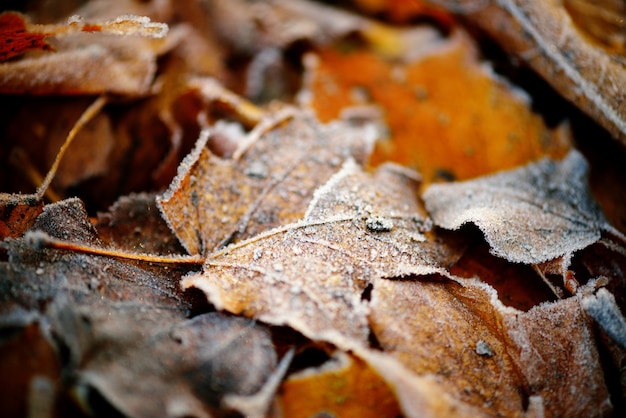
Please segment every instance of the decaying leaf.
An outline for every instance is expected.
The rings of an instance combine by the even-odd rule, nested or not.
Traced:
[[[151,23],[149,19],[135,16],[123,16],[116,20],[92,25],[84,24],[75,18],[69,20],[65,26],[49,28],[56,32],[64,32],[62,37],[55,39],[54,46],[56,53],[23,58],[16,61],[0,63],[0,93],[70,94],[97,94],[106,92],[138,96],[148,93],[156,72],[156,58],[171,48],[171,44],[162,38],[167,34],[167,25]],[[123,37],[84,32],[107,32],[128,35]]]
[[[417,183],[413,174],[395,166],[382,166],[374,176],[363,172],[353,160],[348,160],[340,171],[317,190],[302,220],[273,229],[227,247],[208,256],[202,273],[185,277],[183,287],[196,287],[205,292],[209,301],[219,309],[255,317],[275,325],[289,325],[311,339],[331,342],[341,347],[366,346],[369,332],[367,290],[376,277],[401,277],[413,274],[445,273],[444,269],[455,257],[456,249],[438,241],[431,235],[423,235],[431,228],[415,196]]]
[[[480,58],[479,47],[450,14],[428,0],[352,0],[378,20],[362,17],[333,5],[304,1],[76,1],[83,19],[33,12],[25,28],[45,37],[59,53],[19,52],[0,65],[0,92],[81,94],[115,93],[95,100],[68,136],[74,138],[82,126],[81,146],[67,155],[71,169],[61,169],[50,187],[60,156],[46,178],[41,179],[74,118],[86,105],[80,98],[4,96],[14,108],[1,115],[20,175],[4,170],[11,192],[43,183],[34,195],[0,194],[0,374],[18,374],[0,383],[0,392],[12,398],[0,403],[0,415],[74,416],[74,415],[257,417],[301,415],[443,417],[622,415],[626,399],[626,239],[607,221],[587,186],[586,162],[575,150],[561,161],[543,160],[509,172],[494,173],[546,157],[561,159],[573,147],[567,124],[550,129],[532,109],[529,97],[494,73]],[[614,2],[444,2],[489,30],[499,24],[495,19],[504,10],[525,32],[505,19],[502,39],[531,45],[573,46],[580,39],[601,53],[595,64],[580,61],[587,49],[527,55],[522,59],[565,63],[586,80],[614,80],[616,57],[623,51],[623,25],[615,18],[625,9]],[[611,221],[620,220],[621,178],[605,174],[612,182],[603,197]],[[621,97],[613,87],[582,85],[581,94],[593,103],[592,90],[611,105]],[[423,196],[422,187],[438,180],[458,180],[492,173],[491,177],[431,186]],[[543,23],[566,23],[561,40]],[[76,191],[82,198],[42,204]],[[421,175],[386,158],[421,169]],[[403,27],[379,23],[380,18],[402,23]],[[374,140],[383,137],[370,159]]]
[[[396,358],[416,375],[434,374],[444,385],[448,395],[470,405],[483,409],[485,414],[494,413],[509,417],[523,410],[525,380],[519,373],[506,337],[506,331],[499,320],[500,314],[492,302],[486,286],[481,287],[470,283],[465,285],[435,277],[428,280],[379,280],[375,282],[370,310],[370,326],[383,351]]]
[[[31,32],[27,30],[24,16],[13,12],[3,12],[0,16],[0,63],[20,55],[29,50],[41,50],[46,51],[54,49],[44,40],[51,33]]]
[[[626,108],[624,104],[624,87],[626,83],[626,72],[623,59],[623,33],[624,7],[611,1],[594,2],[582,1],[534,1],[512,0],[478,3],[473,0],[434,0],[430,2],[461,14],[482,28],[508,51],[527,63],[553,86],[558,92],[600,123],[617,139],[626,145]],[[601,24],[601,37],[596,36],[598,16],[606,22]],[[589,7],[600,12],[600,16],[590,13]]]
[[[400,415],[400,411],[394,396],[390,389],[380,376],[375,372],[360,358],[339,352],[331,360],[316,368],[306,369],[290,376],[282,385],[279,398],[280,409],[284,417],[319,416],[323,414],[331,414],[338,417],[348,416],[371,417],[394,417]]]
[[[339,123],[321,125],[312,117],[301,111],[288,111],[265,117],[247,136],[235,124],[221,132],[215,128],[204,131],[193,152],[186,158],[169,190],[158,202],[168,222],[190,254],[205,254],[230,242],[252,236],[280,225],[296,221],[302,217],[315,189],[325,182],[336,172],[347,157],[352,156],[364,162],[375,136],[372,130]],[[238,147],[232,160],[216,157],[206,147],[207,140],[219,134],[231,136]]]
[[[49,325],[56,351],[64,354],[60,359],[69,388],[59,381],[52,382],[62,390],[74,390],[84,408],[102,407],[92,404],[95,398],[103,399],[114,410],[129,416],[170,415],[213,416],[224,409],[220,402],[225,394],[249,396],[260,390],[276,366],[276,356],[267,330],[249,321],[213,313],[185,320],[192,306],[171,277],[180,277],[181,271],[145,269],[102,257],[68,253],[62,254],[32,248],[31,243],[37,235],[47,233],[59,238],[96,246],[100,244],[79,200],[73,199],[46,206],[32,229],[38,232],[29,232],[25,238],[5,243],[10,260],[1,264],[2,311],[16,303],[28,312],[39,312]]]
[[[524,314],[507,316],[504,321],[510,337],[517,347],[518,367],[527,379],[531,394],[541,396],[544,410],[546,416],[598,416],[609,415],[613,408],[602,371],[589,317],[584,313],[577,298],[571,298],[541,305]]]
[[[373,119],[382,123],[385,134],[377,146],[372,159],[373,165],[389,159],[418,169],[427,184],[440,179],[465,179],[515,167],[545,156],[562,157],[571,145],[567,130],[562,128],[551,131],[529,107],[529,98],[496,76],[486,63],[480,61],[474,45],[467,34],[457,29],[447,38],[440,37],[434,29],[417,28],[391,33],[401,47],[391,58],[374,53],[371,48],[355,47],[346,52],[339,47],[321,49],[305,58],[306,71],[304,90],[300,93],[304,105],[312,107],[323,122],[341,117]]]
[[[514,170],[464,182],[431,185],[423,195],[428,210],[436,225],[449,229],[457,229],[469,222],[476,224],[483,232],[493,254],[514,262],[535,264],[554,259],[587,247],[600,239],[602,231],[613,231],[589,191],[587,183],[587,163],[577,151],[571,151],[562,162],[545,160]]]

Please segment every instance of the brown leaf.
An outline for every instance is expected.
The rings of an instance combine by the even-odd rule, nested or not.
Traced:
[[[587,181],[587,165],[584,159],[578,152],[573,151],[561,162],[545,160],[518,169],[464,182],[431,185],[423,195],[428,211],[436,224],[447,229],[457,229],[466,223],[474,223],[482,230],[493,254],[513,262],[536,264],[569,254],[593,244],[600,238],[602,231],[614,230],[605,219],[599,207],[589,192]]]
[[[67,35],[57,38],[54,45],[57,53],[40,56],[26,57],[17,61],[0,63],[0,92],[5,93],[66,94],[98,94],[106,92],[135,96],[148,94],[156,72],[156,58],[172,47],[167,39],[154,39],[138,36],[128,36],[122,37],[79,32],[87,26],[75,20],[70,20],[68,24],[60,27],[53,26],[56,31],[69,33]],[[105,31],[126,35],[130,33],[157,38],[162,38],[167,32],[167,25],[151,23],[147,18],[129,16],[86,28],[96,32]]]
[[[582,310],[577,297],[537,306],[525,314],[505,316],[505,324],[512,342],[517,345],[518,367],[528,381],[531,394],[541,396],[546,416],[602,416],[610,414],[613,409],[606,386],[594,337],[589,319]]]
[[[496,413],[506,416],[514,415],[523,409],[524,398],[520,390],[524,383],[510,354],[506,333],[498,319],[500,315],[490,300],[491,296],[484,285],[470,284],[465,285],[437,278],[430,280],[379,280],[375,282],[372,297],[370,324],[372,331],[384,352],[396,358],[416,375],[434,374],[443,382],[449,395],[463,402],[483,409],[485,413]]]
[[[102,257],[40,249],[36,246],[39,236],[44,234],[93,246],[101,246],[78,198],[46,206],[33,228],[24,238],[6,242],[10,262],[1,262],[0,287],[0,312],[6,312],[6,307],[17,304],[28,310],[42,313],[54,337],[55,353],[62,353],[63,374],[69,378],[70,386],[67,390],[74,390],[85,408],[102,408],[92,403],[94,399],[104,399],[110,408],[129,416],[159,415],[166,411],[173,415],[215,416],[226,411],[221,403],[224,395],[252,396],[261,389],[276,365],[276,356],[267,329],[248,321],[219,314],[208,314],[186,321],[186,316],[193,307],[193,301],[181,291],[175,280],[183,273],[177,269],[146,269]]]
[[[508,51],[527,63],[544,78],[562,95],[593,118],[626,145],[626,113],[624,89],[620,87],[626,85],[626,72],[621,54],[624,35],[623,29],[624,7],[609,0],[594,3],[590,8],[600,12],[600,16],[608,16],[603,23],[599,23],[602,35],[599,39],[593,28],[598,26],[598,17],[591,15],[588,7],[581,18],[581,7],[589,6],[591,1],[534,1],[512,0],[497,2],[488,2],[478,5],[472,0],[447,1],[434,0],[433,3],[445,6],[469,19],[479,26]]]
[[[98,214],[98,221],[95,226],[98,232],[99,238],[107,244],[115,248],[150,254],[180,254],[184,252],[177,239],[161,216],[155,200],[156,195],[143,193],[121,197],[107,212]]]
[[[22,308],[18,307],[7,308],[7,304],[3,303],[0,306],[2,313],[0,317],[0,331],[3,337],[0,343],[0,375],[7,377],[0,381],[0,388],[3,392],[3,401],[0,405],[0,415],[5,416],[26,416],[39,411],[52,417],[52,406],[60,377],[61,367],[60,361],[51,342],[51,336],[47,335],[45,320],[34,312],[24,312]]]
[[[28,229],[33,225],[38,215],[42,212],[44,204],[42,200],[37,195],[16,195],[0,193],[0,241],[8,237],[19,237]]]
[[[232,245],[208,256],[202,273],[189,276],[183,280],[183,287],[196,287],[205,292],[209,301],[219,309],[258,318],[271,324],[288,325],[314,340],[328,341],[343,348],[368,344],[368,292],[373,280],[380,277],[401,277],[413,274],[445,273],[443,268],[455,259],[458,249],[440,241],[429,231],[430,225],[415,197],[417,182],[414,173],[393,165],[384,165],[373,175],[364,173],[353,160],[348,160],[340,171],[316,191],[303,219],[295,223],[285,225]]]
[[[232,138],[234,142],[240,141],[234,159],[224,159],[214,155],[204,146],[212,137],[220,135],[234,136],[224,127],[222,134],[218,127],[204,131],[194,150],[179,167],[179,174],[163,197],[157,200],[168,222],[190,254],[205,254],[233,241],[247,238],[277,226],[296,221],[302,217],[315,189],[328,180],[346,158],[352,156],[364,162],[374,139],[372,130],[336,123],[321,125],[304,111],[289,111],[267,116],[248,134]],[[237,126],[230,126],[229,131],[237,130]]]

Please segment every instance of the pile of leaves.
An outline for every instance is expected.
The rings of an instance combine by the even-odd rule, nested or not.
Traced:
[[[304,0],[88,1],[14,3],[22,9],[0,13],[0,188],[0,416],[257,417],[621,416],[626,412],[626,129],[625,7],[621,1],[498,1],[351,0],[330,5]]]

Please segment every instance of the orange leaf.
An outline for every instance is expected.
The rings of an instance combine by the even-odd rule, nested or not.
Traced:
[[[337,361],[329,362],[316,369],[308,369],[297,375],[292,376],[284,382],[281,388],[280,403],[282,411],[284,417],[326,416],[324,412],[330,416],[345,417],[353,416],[364,417],[391,417],[400,415],[399,407],[391,390],[378,374],[368,367],[361,359],[338,352]]]
[[[551,131],[544,125],[540,117],[530,111],[526,98],[495,77],[478,59],[470,41],[464,33],[457,31],[449,39],[429,41],[414,46],[416,58],[386,59],[362,49],[347,54],[331,49],[321,49],[316,65],[309,65],[309,83],[307,87],[312,93],[311,105],[323,121],[335,119],[349,107],[357,105],[372,105],[380,107],[391,137],[379,146],[372,159],[373,165],[385,160],[392,160],[418,169],[426,183],[443,178],[465,179],[517,166],[537,159],[545,155],[562,156],[569,146],[568,138]]]

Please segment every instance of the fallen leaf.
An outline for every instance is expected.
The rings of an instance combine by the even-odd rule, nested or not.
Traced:
[[[172,47],[166,38],[161,40],[167,32],[167,25],[151,23],[147,18],[126,16],[113,21],[90,27],[82,24],[76,19],[70,19],[66,25],[51,26],[54,31],[68,32],[55,40],[55,54],[48,54],[41,56],[25,57],[16,61],[0,63],[0,93],[58,94],[98,94],[106,92],[134,96],[140,96],[148,93],[156,73],[156,58]],[[126,35],[122,37],[110,35],[80,32],[86,28],[97,32],[106,31]],[[66,62],[72,62],[72,66],[67,66]],[[131,36],[127,34],[135,34],[143,36]]]
[[[400,411],[394,396],[389,388],[379,375],[375,372],[362,360],[339,351],[331,360],[316,368],[309,368],[292,375],[282,384],[279,399],[280,409],[284,417],[309,416],[318,416],[324,414],[332,414],[332,416],[387,417],[400,416]]]
[[[596,2],[590,6],[591,2],[583,1],[535,1],[509,0],[498,2],[487,2],[478,6],[474,0],[448,1],[435,0],[431,3],[447,7],[480,27],[510,53],[526,63],[538,73],[562,95],[594,119],[622,143],[626,145],[626,111],[622,86],[626,83],[626,74],[622,57],[623,43],[623,5],[610,1]],[[589,7],[607,18],[601,24],[601,38],[597,36],[592,28],[597,25],[599,15],[590,13]]]
[[[515,359],[511,357],[506,331],[498,318],[502,315],[492,304],[491,297],[486,286],[460,283],[435,277],[430,279],[377,280],[374,284],[370,309],[370,327],[383,352],[392,356],[416,375],[434,375],[445,388],[448,395],[464,403],[482,409],[483,413],[505,416],[513,416],[524,410],[524,392],[525,380],[519,373]]]
[[[220,133],[214,129],[204,130],[194,150],[180,166],[179,173],[167,192],[157,201],[169,224],[190,254],[205,254],[235,240],[241,240],[280,225],[295,221],[302,217],[315,189],[329,179],[349,155],[362,161],[366,158],[374,138],[374,133],[366,128],[357,128],[338,123],[322,125],[304,111],[288,111],[265,117],[248,135],[239,134],[239,157],[224,159],[213,155],[205,146],[212,136]]]
[[[65,240],[97,246],[101,244],[78,199],[71,199],[46,206],[31,231],[23,238],[5,242],[10,261],[2,263],[0,309],[16,303],[26,309],[40,313],[49,325],[55,352],[59,353],[64,377],[68,376],[69,387],[62,389],[76,392],[80,406],[87,410],[103,408],[93,402],[102,398],[111,410],[131,416],[158,415],[165,411],[170,415],[214,416],[225,411],[221,401],[225,394],[251,396],[260,390],[276,366],[276,355],[266,328],[244,319],[212,313],[185,320],[192,307],[192,300],[182,292],[173,278],[180,277],[182,271],[146,269],[102,257],[36,248],[38,236],[48,234]],[[174,379],[177,390],[171,390]]]
[[[51,342],[51,336],[46,333],[45,320],[35,312],[26,312],[18,306],[9,307],[4,302],[0,306],[1,312],[0,327],[3,337],[0,341],[0,375],[11,378],[1,379],[0,388],[3,392],[3,401],[0,405],[0,413],[4,416],[25,416],[41,411],[51,414],[56,392],[60,378],[61,368],[60,361]]]
[[[570,148],[570,140],[565,128],[552,131],[546,127],[540,116],[530,110],[528,96],[496,76],[486,63],[480,61],[473,41],[463,31],[456,29],[444,39],[431,28],[391,32],[402,47],[397,54],[386,58],[368,48],[355,48],[347,52],[338,47],[322,48],[305,58],[305,83],[301,96],[303,105],[312,107],[322,121],[344,118],[362,118],[379,120],[385,134],[377,146],[371,162],[375,164],[390,160],[416,168],[424,177],[425,184],[442,179],[465,179],[514,167],[546,156],[560,157]]]
[[[28,229],[33,225],[37,217],[43,211],[43,201],[36,196],[32,195],[19,196],[19,195],[0,193],[0,239],[3,240],[8,237],[19,237]]]
[[[448,229],[457,229],[466,223],[475,223],[483,232],[493,254],[518,263],[535,264],[554,259],[585,248],[600,239],[602,231],[612,231],[619,234],[606,220],[597,203],[590,194],[587,183],[587,163],[578,152],[572,151],[560,163],[547,159],[513,170],[463,182],[431,185],[423,195],[427,209],[435,224]]]
[[[195,287],[203,291],[215,308],[253,317],[275,325],[288,325],[313,340],[331,342],[339,347],[367,346],[369,330],[367,317],[369,312],[368,294],[373,280],[380,277],[401,277],[414,274],[445,273],[444,267],[456,258],[459,248],[439,240],[430,231],[430,224],[415,196],[418,181],[413,172],[391,165],[384,165],[373,175],[363,172],[353,160],[348,159],[341,170],[316,191],[304,216],[300,221],[275,228],[207,255],[202,273],[184,277],[183,288]]]
[[[184,252],[177,239],[163,219],[156,204],[156,195],[143,193],[121,197],[107,212],[98,213],[98,221],[95,226],[98,232],[98,236],[104,243],[115,248],[150,254],[180,254]]]
[[[6,61],[20,55],[29,50],[36,50],[49,51],[54,49],[44,39],[52,34],[49,33],[31,32],[27,30],[25,17],[18,13],[14,12],[3,12],[0,16],[0,62]]]
[[[511,340],[518,346],[519,369],[528,381],[531,393],[541,397],[546,416],[570,416],[574,415],[597,416],[610,415],[613,407],[605,382],[591,325],[588,317],[581,308],[579,298],[571,298],[541,305],[524,314],[505,317],[504,321]]]

